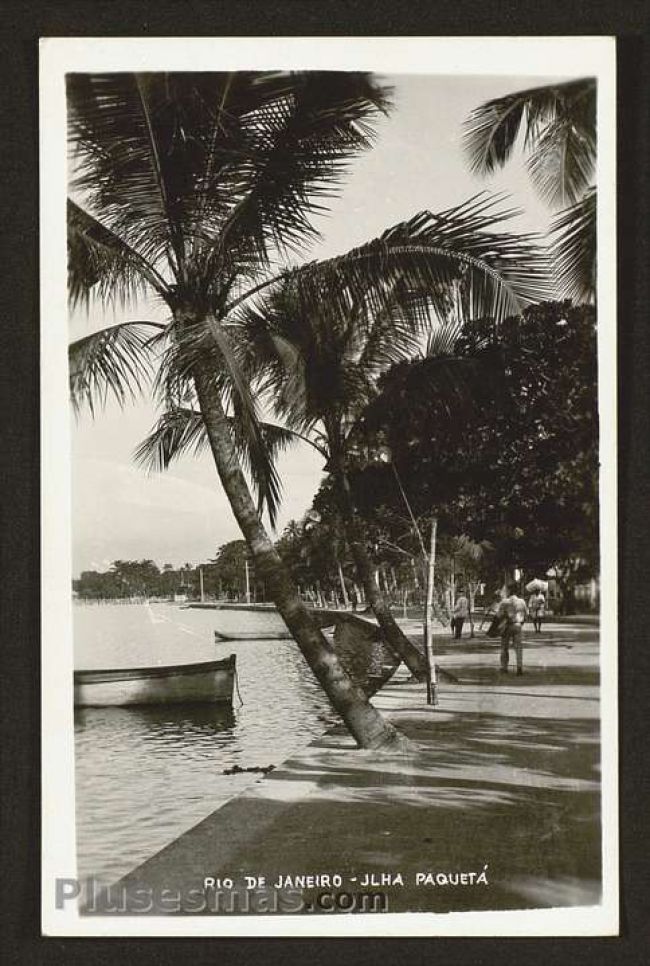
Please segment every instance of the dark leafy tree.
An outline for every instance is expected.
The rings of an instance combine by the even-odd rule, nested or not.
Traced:
[[[468,326],[455,344],[454,357],[399,363],[381,380],[382,395],[367,411],[363,423],[370,453],[388,445],[417,515],[436,512],[446,533],[466,533],[476,541],[488,540],[494,547],[493,564],[500,567],[519,566],[542,573],[554,564],[567,574],[567,596],[571,597],[570,580],[598,570],[598,437],[595,324],[593,309],[562,303],[549,303],[527,309],[521,318],[511,318],[499,327],[487,319]],[[364,515],[371,515],[376,507],[400,507],[401,499],[390,467],[375,460],[366,464],[352,477],[356,498]],[[442,376],[455,367],[463,372],[464,390],[453,397]]]

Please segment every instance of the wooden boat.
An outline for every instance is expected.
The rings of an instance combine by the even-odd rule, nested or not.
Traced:
[[[176,703],[231,703],[236,669],[236,658],[234,654],[222,660],[177,665],[105,670],[86,670],[74,672],[74,706],[119,706]]]
[[[276,605],[268,602],[251,604],[230,602],[220,602],[216,601],[204,602],[194,601],[184,606],[182,609],[205,609],[229,611],[252,612],[273,612],[277,613]]]
[[[271,617],[264,621],[258,630],[237,631],[219,630],[214,631],[215,642],[220,643],[230,641],[234,642],[247,641],[285,640],[291,639],[291,634],[276,609]],[[310,609],[310,615],[321,629],[340,627],[353,627],[368,640],[379,639],[379,630],[377,625],[370,622],[349,611],[339,611]]]
[[[261,629],[258,631],[236,632],[225,632],[214,631],[215,643],[229,642],[257,641],[274,640],[286,640],[292,638],[288,629],[282,630],[267,630]]]

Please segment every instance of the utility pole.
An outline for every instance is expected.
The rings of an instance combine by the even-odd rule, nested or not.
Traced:
[[[427,704],[433,705],[437,704],[437,679],[432,640],[433,636],[433,608],[437,523],[437,517],[433,515],[431,523],[430,549],[428,555],[421,532],[398,473],[394,462],[390,460],[396,482],[411,519],[413,530],[419,542],[425,568],[426,588],[425,623],[424,629],[425,645],[425,654],[427,670]]]
[[[246,596],[246,603],[249,604],[251,600],[250,589],[249,566],[247,558],[245,561],[245,574]]]
[[[425,651],[427,670],[427,704],[434,705],[438,702],[436,691],[437,685],[436,670],[433,649],[433,601],[435,566],[437,527],[437,518],[433,516],[431,522],[431,529],[430,546],[427,564],[426,605],[425,616]]]

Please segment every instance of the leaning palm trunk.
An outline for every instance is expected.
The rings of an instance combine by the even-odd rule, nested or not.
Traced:
[[[307,662],[360,747],[374,749],[406,745],[406,740],[369,702],[343,669],[335,653],[312,619],[293,584],[281,559],[261,522],[233,445],[228,422],[217,390],[204,366],[197,364],[194,369],[194,381],[217,471],[238,523],[254,558],[256,571],[267,587],[279,611]]]
[[[387,644],[404,662],[414,676],[421,680],[426,680],[426,665],[424,657],[417,647],[409,640],[396,623],[387,600],[374,579],[372,563],[366,549],[363,528],[356,511],[348,477],[342,460],[332,460],[331,465],[335,480],[339,506],[347,529],[347,534],[354,562],[365,593],[366,599],[377,619]]]

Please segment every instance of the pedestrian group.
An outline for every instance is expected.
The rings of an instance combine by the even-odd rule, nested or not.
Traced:
[[[519,596],[517,584],[513,582],[507,585],[504,597],[501,592],[487,614],[493,618],[487,635],[492,637],[499,636],[501,640],[500,653],[500,672],[506,674],[509,670],[510,647],[514,649],[516,672],[519,675],[523,674],[523,627],[526,619],[530,616],[535,632],[540,633],[546,605],[544,593],[540,590],[533,591],[527,605],[524,599]],[[455,602],[451,622],[451,630],[455,640],[461,640],[464,622],[469,616],[469,602],[464,592],[460,590]]]

